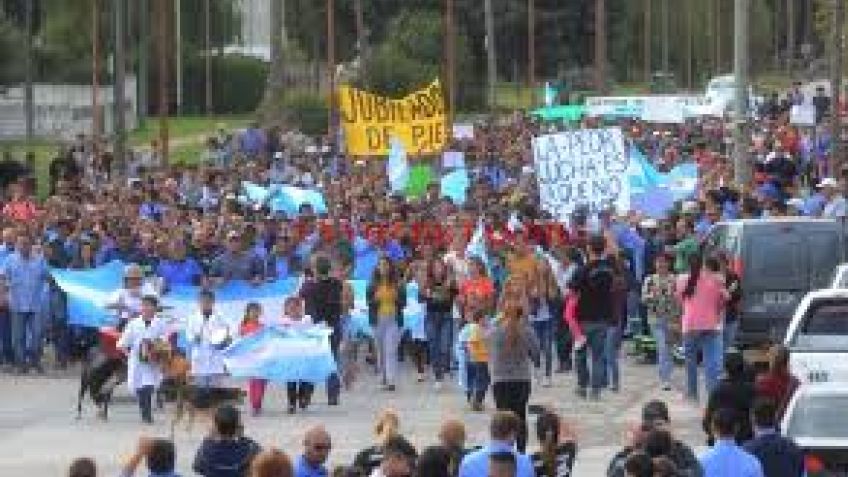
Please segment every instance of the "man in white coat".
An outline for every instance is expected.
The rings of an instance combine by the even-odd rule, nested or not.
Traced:
[[[152,362],[151,357],[152,345],[158,340],[167,340],[169,330],[165,320],[157,316],[158,300],[154,295],[146,295],[142,298],[140,314],[128,322],[117,344],[118,347],[128,352],[128,387],[137,395],[143,423],[152,424],[152,398],[155,390],[160,384],[163,378],[162,371],[157,363]]]
[[[219,314],[215,313],[215,298],[213,292],[208,290],[201,290],[199,297],[199,311],[189,317],[186,327],[186,335],[190,344],[191,354],[191,375],[195,385],[202,387],[217,387],[226,372],[222,353],[223,349],[231,339],[231,333],[228,324]]]

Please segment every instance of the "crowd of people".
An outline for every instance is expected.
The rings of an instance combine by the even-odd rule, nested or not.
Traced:
[[[559,128],[518,114],[477,125],[473,139],[455,139],[449,149],[463,152],[472,180],[464,205],[440,195],[437,183],[415,198],[392,193],[382,160],[345,157],[329,142],[254,124],[238,134],[221,130],[207,141],[207,151],[193,164],[164,165],[158,145],[131,157],[120,175],[104,146],[80,137],[51,160],[48,198],[35,201],[31,164],[0,163],[0,181],[8,192],[2,208],[0,356],[4,372],[44,372],[44,344],[51,343],[57,365],[64,368],[92,338],[91,330],[69,325],[65,296],[51,279],[50,268],[92,269],[115,260],[128,264],[124,285],[111,305],[126,328],[119,344],[135,357],[146,338],[155,336],[156,301],[150,298],[176,285],[200,285],[204,290],[193,326],[192,375],[209,386],[223,373],[211,337],[215,287],[233,279],[259,284],[282,277],[303,276],[303,284],[283,314],[285,320],[309,320],[332,327],[332,351],[341,360],[353,298],[348,285],[360,238],[383,252],[366,291],[372,337],[366,354],[379,372],[385,392],[397,389],[398,362],[410,354],[421,381],[432,378],[438,390],[452,372],[465,373],[464,388],[471,410],[482,410],[489,390],[499,411],[491,427],[494,441],[514,438],[519,453],[527,448],[527,406],[533,382],[550,387],[554,372],[576,370],[575,395],[595,400],[622,387],[618,357],[625,335],[651,335],[656,340],[659,385],[671,391],[676,348],[682,345],[687,399],[699,401],[698,369],[701,359],[710,403],[705,427],[719,445],[742,432],[745,441],[774,421],[746,395],[746,407],[733,407],[730,425],[726,405],[739,398],[738,386],[757,387],[725,355],[734,342],[740,282],[726,255],[704,255],[699,244],[716,221],[740,218],[769,218],[801,214],[820,217],[845,217],[846,171],[835,169],[826,128],[802,129],[788,123],[788,110],[777,105],[758,121],[752,133],[752,182],[734,184],[726,123],[711,118],[662,127],[633,120],[618,120],[630,147],[639,147],[661,171],[683,162],[697,162],[699,173],[698,193],[659,221],[634,211],[622,215],[610,210],[578,212],[570,224],[559,224],[540,207],[530,145],[532,136]],[[243,199],[243,181],[259,184],[283,183],[321,191],[328,207],[325,214],[306,204],[290,215]],[[650,450],[670,442],[647,425],[616,475],[676,475],[643,469],[674,467]],[[151,396],[160,376],[131,359],[130,380],[139,397],[143,421],[152,422]],[[477,476],[479,466],[524,469],[524,461],[494,451],[482,457],[466,456],[458,475]],[[426,312],[421,331],[404,327],[405,285],[415,281]],[[387,469],[397,460],[412,462],[401,441],[383,445],[382,476],[411,474]],[[310,404],[311,383],[290,383],[290,413]],[[239,334],[249,334],[262,326],[262,316],[279,312],[248,307]],[[144,441],[134,462],[152,455],[174,460],[168,443]],[[487,255],[471,254],[468,245],[477,224],[485,224]],[[285,455],[262,450],[253,467],[285,468]],[[249,384],[251,411],[260,414],[265,383],[256,379]],[[343,385],[339,374],[327,381],[328,404],[339,405]],[[786,403],[786,375],[770,385],[778,410]],[[544,440],[564,434],[550,416],[546,418]],[[440,169],[441,158],[418,157]],[[728,475],[710,472],[711,460],[702,461],[706,475]],[[599,121],[587,118],[582,127],[599,126]],[[568,475],[551,470],[542,475]]]

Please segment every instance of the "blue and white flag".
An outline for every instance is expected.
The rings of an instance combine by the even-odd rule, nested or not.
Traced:
[[[470,185],[470,181],[467,169],[461,168],[453,171],[443,176],[440,184],[441,192],[441,196],[449,198],[455,205],[464,205],[466,201],[468,189]]]
[[[108,310],[106,306],[111,296],[122,286],[124,263],[114,261],[94,269],[82,270],[53,269],[51,273],[57,285],[66,293],[67,301],[68,324],[92,327],[100,327],[114,324],[116,320],[115,312]]]
[[[485,227],[482,220],[478,220],[477,226],[470,239],[466,247],[466,255],[469,257],[475,257],[480,259],[486,267],[486,269],[491,273],[489,258],[487,253]]]
[[[326,202],[322,193],[315,190],[296,187],[295,186],[274,184],[271,188],[271,197],[269,203],[272,211],[277,212],[283,212],[290,216],[294,216],[300,213],[300,208],[304,205],[310,205],[315,213],[322,214],[327,212]]]
[[[406,188],[409,180],[410,170],[405,149],[401,141],[397,137],[392,137],[390,141],[390,149],[386,166],[386,170],[392,193],[398,193],[403,192]]]
[[[314,383],[324,382],[337,368],[332,353],[329,340],[332,330],[324,326],[317,325],[308,327],[266,327],[254,334],[245,337],[235,342],[223,352],[224,362],[230,375],[239,378],[260,378],[279,383],[294,381],[304,381]]]

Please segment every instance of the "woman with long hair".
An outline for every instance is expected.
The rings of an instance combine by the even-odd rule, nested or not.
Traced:
[[[491,332],[491,343],[490,362],[494,396],[497,409],[513,411],[520,419],[522,423],[517,440],[518,451],[525,452],[527,437],[526,413],[531,389],[531,365],[539,360],[540,354],[539,342],[528,322],[528,305],[520,283],[508,278],[504,286],[504,290],[497,316],[496,323]]]
[[[453,334],[453,320],[451,314],[457,292],[457,286],[447,265],[440,258],[430,259],[427,268],[426,282],[423,286],[421,295],[426,307],[425,328],[428,340],[430,359],[437,387],[441,387],[444,375],[448,368]]]
[[[538,452],[532,454],[531,459],[537,477],[570,477],[576,456],[577,446],[574,433],[563,423],[558,415],[549,410],[545,410],[538,418],[536,424],[536,430],[537,438],[541,448]]]
[[[369,313],[369,320],[374,332],[379,358],[379,368],[382,375],[383,389],[387,391],[394,391],[398,367],[398,347],[400,342],[403,323],[403,312],[406,302],[406,290],[390,260],[385,256],[380,258],[371,281],[367,289],[366,297]]]
[[[689,258],[689,273],[679,276],[676,286],[677,296],[683,308],[683,313],[681,318],[687,380],[687,398],[698,401],[698,354],[702,356],[707,394],[710,394],[718,382],[722,367],[724,349],[721,330],[723,309],[729,297],[717,260],[711,257],[705,260],[700,254]]]
[[[538,261],[535,270],[536,276],[528,281],[531,309],[530,322],[541,347],[542,356],[544,360],[544,378],[541,385],[548,388],[552,385],[554,330],[554,319],[562,314],[556,313],[560,292],[552,273],[551,268],[547,261]],[[540,360],[536,365],[537,378],[541,379],[542,364]]]
[[[382,463],[383,457],[383,447],[387,441],[391,438],[399,435],[400,429],[400,421],[397,412],[393,409],[388,408],[382,410],[376,418],[374,428],[375,444],[364,449],[357,453],[354,460],[353,467],[362,472],[363,475],[369,475]]]

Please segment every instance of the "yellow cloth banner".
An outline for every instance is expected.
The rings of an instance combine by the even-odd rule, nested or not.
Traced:
[[[355,156],[384,156],[389,154],[391,137],[396,137],[402,142],[409,155],[440,153],[447,143],[449,129],[446,123],[445,106],[441,84],[438,79],[427,86],[400,99],[391,99],[344,85],[338,89],[338,103],[347,146],[348,154]]]

